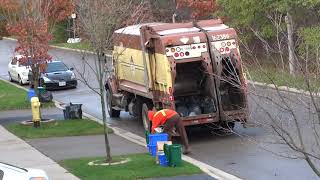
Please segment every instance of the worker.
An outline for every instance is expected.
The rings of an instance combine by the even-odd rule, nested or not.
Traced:
[[[163,131],[161,132],[167,133],[169,136],[169,140],[171,140],[174,126],[180,135],[182,143],[184,147],[183,155],[184,154],[188,154],[190,153],[190,149],[186,132],[185,128],[181,119],[179,115],[176,111],[168,109],[164,109],[157,112],[153,111],[148,111],[148,117],[149,119],[152,123],[151,133],[155,133],[157,128],[159,128],[159,126],[163,126]]]

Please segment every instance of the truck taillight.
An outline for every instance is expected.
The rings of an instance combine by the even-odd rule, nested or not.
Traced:
[[[166,55],[170,57],[173,56],[176,60],[180,59],[191,58],[201,57],[201,56],[203,52],[207,52],[206,43],[198,43],[200,44],[195,44],[185,45],[170,47],[166,48]]]
[[[235,39],[230,39],[232,40],[228,40],[220,41],[212,42],[213,47],[222,54],[227,54],[231,53],[232,48],[233,49],[236,49],[237,48],[236,41]]]

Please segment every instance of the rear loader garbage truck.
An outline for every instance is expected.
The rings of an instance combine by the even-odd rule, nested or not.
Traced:
[[[119,117],[121,111],[127,111],[134,116],[141,117],[145,129],[150,131],[150,125],[146,111],[154,108],[158,110],[164,108],[176,110],[181,116],[185,126],[201,125],[210,124],[233,127],[236,121],[245,123],[248,115],[247,98],[247,86],[243,71],[236,31],[226,25],[219,19],[186,23],[150,23],[131,26],[114,31],[114,45],[112,65],[113,69],[105,84],[106,91],[107,107],[110,117]]]

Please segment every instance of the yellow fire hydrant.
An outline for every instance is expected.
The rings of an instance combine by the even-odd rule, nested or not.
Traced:
[[[38,97],[32,97],[31,100],[32,117],[32,120],[34,124],[34,127],[40,127],[41,114],[40,113],[40,106],[41,104]]]

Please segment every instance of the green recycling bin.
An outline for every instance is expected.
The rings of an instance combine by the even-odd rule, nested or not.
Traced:
[[[169,161],[169,166],[174,167],[178,167],[182,165],[182,158],[181,154],[182,152],[182,148],[180,144],[176,144],[170,145],[165,144],[164,147],[164,152],[168,161]]]
[[[168,162],[170,162],[170,146],[172,145],[164,144],[164,152]]]
[[[149,145],[149,133],[150,135],[149,131],[145,131],[146,144]]]
[[[39,94],[43,95],[44,93],[45,95],[46,89],[44,87],[38,87]]]

